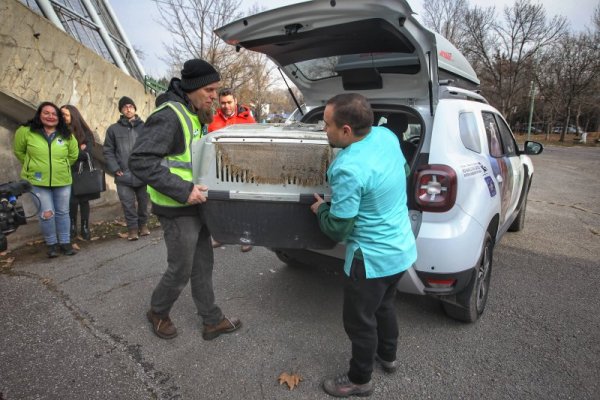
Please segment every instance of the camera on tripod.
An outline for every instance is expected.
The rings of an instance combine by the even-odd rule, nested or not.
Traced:
[[[18,227],[18,226],[26,224],[26,218],[23,207],[17,204],[17,198],[24,193],[31,191],[31,184],[27,181],[21,180],[16,182],[11,182],[0,184],[0,252],[5,251],[8,246],[7,235],[15,231]]]

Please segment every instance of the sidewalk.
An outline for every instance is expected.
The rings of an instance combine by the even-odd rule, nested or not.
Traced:
[[[27,225],[19,226],[17,230],[7,236],[8,242],[8,250],[12,251],[24,246],[28,243],[43,240],[37,217],[32,217],[27,220]],[[92,227],[94,223],[104,221],[113,220],[119,217],[123,217],[123,212],[119,201],[110,203],[104,202],[98,205],[90,204],[90,224]]]

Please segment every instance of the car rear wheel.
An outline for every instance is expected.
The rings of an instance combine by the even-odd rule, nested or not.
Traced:
[[[456,295],[455,301],[450,302],[442,300],[444,310],[448,316],[454,319],[466,322],[475,322],[484,311],[490,286],[492,267],[493,248],[494,246],[493,241],[489,233],[486,233],[484,240],[482,253],[473,278],[464,290]]]

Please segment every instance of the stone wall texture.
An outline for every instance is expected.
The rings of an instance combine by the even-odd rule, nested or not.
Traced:
[[[102,144],[107,127],[118,120],[119,114],[117,107],[118,99],[125,95],[132,98],[136,103],[138,115],[144,120],[154,108],[155,96],[145,93],[143,84],[122,71],[16,0],[1,0],[0,5],[0,182],[18,179],[20,165],[12,153],[12,141],[16,127],[32,117],[38,105],[44,101],[51,101],[58,105],[71,104],[78,108],[96,135],[97,140]],[[112,179],[107,176],[109,189],[101,201],[116,201]]]

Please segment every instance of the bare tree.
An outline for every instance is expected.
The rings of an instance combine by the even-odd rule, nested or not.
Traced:
[[[170,33],[173,39],[172,43],[164,44],[169,58],[163,59],[170,66],[173,76],[177,76],[185,60],[192,58],[201,58],[213,64],[221,74],[223,86],[229,87],[240,93],[249,93],[249,88],[253,87],[265,89],[270,86],[268,69],[258,67],[267,64],[266,56],[255,53],[243,51],[237,52],[235,47],[226,44],[213,33],[215,29],[242,17],[242,0],[154,0],[163,18],[160,22]],[[247,96],[243,100],[253,102],[260,96],[266,95],[262,91],[260,95]],[[249,10],[250,15],[260,11],[257,5]]]
[[[423,19],[423,23],[446,38],[460,49],[464,35],[463,21],[468,9],[467,0],[430,0],[423,3],[424,14]]]
[[[496,19],[495,8],[481,8],[476,6],[468,11],[465,17],[465,27],[466,37],[463,49],[467,57],[472,61],[482,80],[483,91],[511,123],[516,110],[516,104],[519,98],[526,96],[530,87],[531,69],[536,66],[535,58],[542,49],[556,42],[565,34],[567,25],[565,18],[556,16],[548,21],[542,4],[532,4],[530,0],[517,0],[512,7],[504,7],[503,19]]]
[[[597,92],[600,67],[600,48],[594,35],[590,33],[582,33],[578,35],[568,35],[561,40],[556,47],[547,52],[543,60],[545,66],[539,79],[548,96],[556,100],[556,104],[559,111],[564,118],[561,135],[559,140],[564,141],[571,118],[575,115],[575,126],[580,126],[580,117],[586,109],[591,111],[597,104],[598,97]]]

